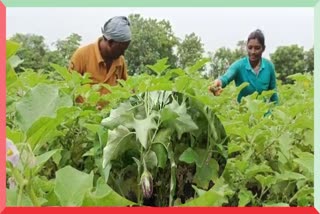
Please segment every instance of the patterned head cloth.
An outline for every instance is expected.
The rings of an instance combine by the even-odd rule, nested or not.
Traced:
[[[131,36],[130,23],[126,16],[117,16],[110,19],[106,22],[101,30],[104,37],[109,40],[111,39],[117,42],[126,42],[131,40]]]

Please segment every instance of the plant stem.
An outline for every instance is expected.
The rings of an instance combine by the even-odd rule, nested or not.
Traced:
[[[174,201],[173,199],[175,194],[176,184],[176,169],[177,167],[174,159],[174,155],[171,144],[169,144],[168,149],[169,157],[171,165],[171,169],[170,186],[169,204],[169,206],[173,206],[174,205]]]
[[[19,190],[17,200],[17,206],[21,206],[21,201],[23,193],[24,185],[19,185]]]
[[[40,206],[40,204],[38,200],[32,187],[31,182],[29,182],[29,184],[27,186],[27,191],[30,198],[34,206]]]

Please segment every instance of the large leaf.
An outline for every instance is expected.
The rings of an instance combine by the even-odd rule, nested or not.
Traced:
[[[36,174],[40,171],[43,165],[58,151],[60,150],[56,149],[54,150],[52,150],[40,155],[36,157],[36,170],[33,172]]]
[[[198,165],[201,165],[201,161],[199,155],[190,147],[188,148],[180,155],[179,160],[180,161],[190,164],[195,163]]]
[[[18,79],[17,75],[14,70],[12,66],[7,61],[6,66],[6,86],[7,90],[17,82],[19,82]]]
[[[93,184],[93,174],[87,174],[79,171],[75,169],[70,166],[66,166],[56,172],[56,185],[54,191],[58,198],[62,206],[81,206],[86,192],[91,191]]]
[[[314,158],[313,154],[306,152],[301,152],[303,153],[299,153],[298,156],[299,158],[294,159],[293,161],[297,163],[298,163],[301,168],[305,173],[309,173],[313,179],[314,169]]]
[[[23,62],[23,60],[21,60],[18,56],[14,55],[15,56],[11,56],[8,60],[8,61],[13,68],[17,67],[17,66]]]
[[[17,43],[9,40],[7,40],[6,43],[6,58],[7,60],[17,52],[20,46],[21,45]]]
[[[18,206],[17,202],[18,198],[18,189],[6,189],[6,206]],[[22,203],[18,205],[21,206],[33,206],[33,204],[30,198],[24,194],[22,194],[21,202]]]
[[[264,164],[260,164],[262,165],[254,165],[247,169],[245,173],[246,177],[247,178],[251,178],[258,174],[263,173],[261,174],[268,173],[272,173],[273,171],[270,167]]]
[[[17,113],[17,121],[22,129],[25,131],[28,130],[35,121],[44,116],[55,117],[57,109],[64,106],[73,106],[72,98],[69,96],[60,96],[58,87],[52,85],[48,85],[40,84],[30,90],[16,105]]]
[[[165,59],[158,60],[156,64],[152,65],[147,65],[147,67],[151,69],[151,70],[155,72],[159,75],[169,67],[170,66],[166,64],[168,59],[169,58],[163,58]]]
[[[113,130],[108,132],[108,141],[106,146],[104,147],[103,152],[103,166],[104,168],[109,164],[111,160],[115,159],[122,153],[131,148],[130,143],[129,141],[132,139],[130,135],[134,134],[125,127],[121,125],[120,126]]]
[[[126,199],[126,198],[122,197],[118,194],[110,187],[106,184],[105,183],[102,178],[99,178],[97,182],[96,191],[92,192],[87,192],[87,193],[84,198],[82,206],[125,206],[134,205],[135,203]]]
[[[71,81],[72,79],[72,73],[68,71],[69,70],[65,67],[63,67],[61,66],[56,64],[50,63],[50,66],[54,68],[63,78],[63,79],[67,81]]]
[[[144,148],[146,149],[148,145],[148,135],[150,134],[149,131],[157,128],[157,124],[155,123],[154,118],[157,116],[154,114],[152,114],[141,120],[137,119],[133,119],[135,120],[129,125],[129,127],[134,128],[136,133],[136,137]]]
[[[212,188],[205,193],[201,195],[201,196],[182,205],[180,206],[222,206],[223,204],[228,202],[228,195],[232,194],[232,192],[226,183],[225,185],[224,182],[220,180],[212,187]]]
[[[159,167],[164,169],[166,166],[166,165],[168,158],[168,154],[166,149],[163,144],[159,143],[153,143],[151,148],[152,150],[156,155],[158,166]]]
[[[211,159],[206,163],[201,166],[203,167],[199,167],[197,164],[196,174],[194,176],[193,180],[197,185],[197,186],[202,188],[207,190],[209,182],[211,181],[215,182],[218,179],[219,175],[219,165],[215,159]]]
[[[173,100],[171,104],[168,105],[164,108],[169,108],[167,109],[174,113],[172,114],[173,116],[175,112],[178,116],[177,118],[173,117],[172,120],[168,120],[166,123],[170,126],[173,126],[177,132],[178,134],[178,138],[180,139],[183,133],[187,133],[198,129],[197,125],[194,122],[191,117],[187,112],[186,105],[184,102],[180,105],[179,104],[176,100]]]
[[[78,108],[74,107],[63,107],[58,110],[56,118],[42,117],[33,123],[31,127],[28,129],[27,134],[27,141],[31,146],[33,148],[36,150],[41,147],[43,143],[49,142],[53,140],[57,137],[63,135],[63,133],[57,129],[58,126],[66,120],[66,118],[70,117],[74,118],[73,117],[75,113],[76,115],[79,110]]]
[[[57,126],[60,124],[60,120],[58,120],[54,118],[43,117],[39,119],[28,129],[27,134],[27,141],[33,149],[37,150],[44,143],[54,139],[59,136],[62,136],[63,134],[62,132],[57,130]]]
[[[242,190],[241,188],[238,195],[239,199],[238,206],[245,206],[252,200],[254,196],[253,196],[252,192],[244,188]]]
[[[128,102],[123,102],[125,103],[121,103],[118,108],[111,110],[110,115],[109,117],[103,119],[101,123],[104,126],[109,129],[113,129],[119,126],[119,125],[123,125],[126,126],[126,124],[131,123],[133,120],[133,106]]]

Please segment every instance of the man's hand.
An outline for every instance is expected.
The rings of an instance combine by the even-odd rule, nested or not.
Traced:
[[[215,79],[217,80],[214,80],[212,84],[208,87],[209,92],[213,93],[215,96],[219,96],[222,92],[223,91],[222,87],[222,83],[220,79]]]

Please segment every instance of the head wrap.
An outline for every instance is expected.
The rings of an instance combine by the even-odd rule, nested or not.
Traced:
[[[111,39],[117,42],[126,42],[131,40],[131,36],[130,23],[126,16],[117,16],[110,19],[106,22],[101,30],[104,37],[109,40]]]

